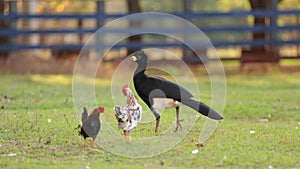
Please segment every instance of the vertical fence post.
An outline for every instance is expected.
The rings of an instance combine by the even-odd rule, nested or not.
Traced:
[[[105,0],[96,0],[96,11],[98,16],[101,15],[103,15],[105,12]],[[104,19],[101,18],[97,18],[97,27],[99,28],[103,26],[104,24]]]
[[[297,57],[300,57],[300,44],[298,44],[297,47],[297,52],[296,53]],[[297,24],[300,25],[300,15],[295,17],[297,17]],[[300,30],[298,30],[297,33],[297,39],[300,39]]]
[[[191,62],[189,61],[193,55],[193,53],[190,49],[185,47],[185,46],[182,47],[183,53],[183,60],[186,62]],[[192,1],[190,0],[183,0],[183,12],[186,13],[191,13],[192,9]],[[185,39],[189,38],[185,33],[183,36],[184,40]]]
[[[275,54],[277,60],[279,60],[280,59],[278,53],[278,39],[277,32],[278,34],[277,27],[277,20],[278,12],[277,8],[278,0],[270,0],[269,10],[270,10],[272,14],[269,19],[270,19],[270,21],[269,25],[271,29],[270,34],[269,32],[270,47],[270,51]]]
[[[9,14],[14,16],[14,18],[9,21],[9,29],[14,30],[18,29],[17,28],[17,17],[16,19],[17,11],[17,0],[13,0],[9,1]],[[16,45],[17,43],[17,37],[13,36],[10,36],[9,41],[10,45]]]
[[[137,13],[141,12],[141,8],[140,5],[139,0],[126,0],[127,3],[128,13]],[[143,24],[141,23],[144,21],[140,20],[129,20],[129,27],[132,28],[136,28],[140,29]],[[142,35],[134,35],[129,37],[128,36],[127,41],[128,43],[141,42],[142,42]],[[136,47],[132,48],[127,48],[127,55],[129,55],[135,52],[140,50],[142,48],[140,47]]]
[[[100,29],[103,25],[104,27],[105,19],[103,17],[103,16],[105,13],[105,0],[96,0],[96,8],[97,18],[96,16],[97,29]],[[95,47],[92,48],[95,50],[96,54],[97,55],[101,57],[103,55],[104,55],[105,50],[103,42],[103,39],[104,35],[99,35],[99,33],[96,34],[96,39],[95,43],[96,43]]]
[[[3,28],[3,30],[8,29],[8,26],[9,20],[5,19],[1,19],[0,22],[0,32]],[[0,45],[8,45],[9,41],[9,36],[1,35],[0,36]],[[3,1],[5,0],[0,0],[0,13],[1,15],[5,15],[6,13],[5,6],[7,2]],[[9,52],[6,50],[0,50],[0,60],[6,60],[6,59],[8,56]]]

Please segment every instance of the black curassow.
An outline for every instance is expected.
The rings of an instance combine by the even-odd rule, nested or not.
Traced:
[[[179,119],[179,107],[181,103],[214,120],[220,120],[224,118],[214,110],[203,103],[192,99],[193,95],[189,91],[177,84],[159,77],[153,76],[149,76],[145,74],[148,64],[148,56],[142,51],[136,51],[130,58],[130,60],[137,63],[138,65],[135,71],[133,81],[134,79],[134,86],[136,91],[139,96],[147,105],[150,109],[154,115],[156,119],[156,126],[155,131],[157,133],[160,121],[160,116],[159,111],[155,108],[157,104],[166,103],[168,104],[164,104],[164,108],[176,108],[176,127],[175,132],[181,127],[181,122]]]

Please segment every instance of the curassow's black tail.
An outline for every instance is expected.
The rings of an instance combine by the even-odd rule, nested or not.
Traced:
[[[202,114],[203,114],[203,115],[215,120],[221,120],[224,118],[221,115],[214,110],[203,103],[198,101],[196,101],[192,99],[183,99],[182,98],[181,103],[193,109]]]

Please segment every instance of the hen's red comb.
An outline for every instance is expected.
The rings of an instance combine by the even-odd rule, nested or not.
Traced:
[[[126,91],[125,90],[129,87],[128,84],[125,84],[122,89],[122,91],[124,95],[125,97],[126,95]]]
[[[103,106],[100,106],[99,109],[101,113],[103,113],[105,109],[104,108]]]
[[[125,84],[123,87],[123,89],[125,89],[129,87],[128,84]]]

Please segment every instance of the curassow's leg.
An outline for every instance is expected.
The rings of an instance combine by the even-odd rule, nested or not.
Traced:
[[[151,110],[154,115],[156,119],[156,124],[155,133],[159,132],[158,131],[158,129],[160,121],[160,115],[157,111],[152,108],[151,109]]]
[[[156,120],[156,124],[155,133],[159,132],[158,131],[158,129],[160,121],[160,117],[159,116]]]
[[[180,106],[176,107],[176,127],[174,132],[177,132],[179,128],[182,129],[181,121],[183,121],[179,119],[179,107]]]
[[[96,140],[94,138],[92,141],[92,147],[95,148],[96,146],[96,142],[95,144]]]

